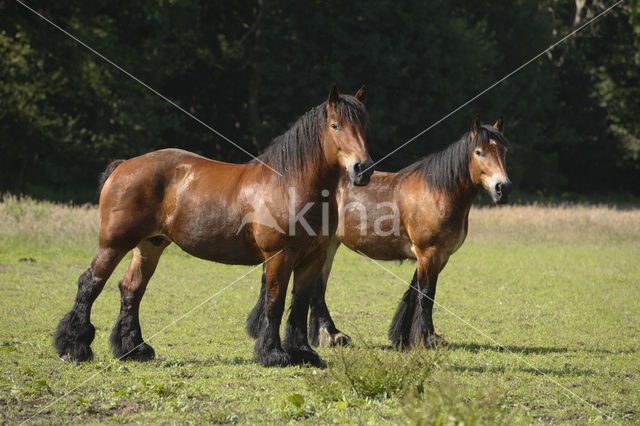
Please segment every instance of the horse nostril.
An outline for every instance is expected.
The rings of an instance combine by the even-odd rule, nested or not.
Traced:
[[[353,167],[354,169],[355,174],[358,175],[361,173],[362,167],[362,163],[358,162],[356,163],[355,163]]]
[[[365,163],[364,162],[363,172],[368,172],[366,173],[370,176],[374,171],[374,164],[372,160],[370,160]]]
[[[512,186],[511,182],[508,179],[504,182],[496,183],[495,188],[494,186],[495,194],[497,195],[499,202],[505,202],[507,201],[512,190]]]
[[[508,180],[502,184],[501,185],[501,190],[505,196],[509,196],[512,191],[513,186],[510,180]]]

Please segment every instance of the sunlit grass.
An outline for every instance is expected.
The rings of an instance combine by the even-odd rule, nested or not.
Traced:
[[[354,347],[341,350],[322,348],[318,350],[329,366],[325,370],[306,368],[265,369],[253,362],[251,340],[244,335],[244,321],[258,293],[260,268],[150,341],[158,356],[152,363],[112,362],[107,341],[119,309],[117,283],[129,263],[125,258],[94,305],[92,320],[98,330],[92,346],[97,357],[92,362],[73,366],[59,361],[51,345],[51,333],[74,299],[77,276],[88,266],[97,245],[98,210],[93,206],[77,207],[6,198],[0,204],[0,415],[0,422],[22,422],[69,391],[78,388],[36,416],[38,422],[103,421],[157,423],[195,422],[242,423],[288,422],[413,423],[528,423],[534,421],[570,424],[605,421],[602,413],[624,423],[638,423],[640,400],[640,211],[599,207],[541,207],[525,206],[473,209],[468,240],[452,258],[439,279],[436,301],[492,338],[485,337],[439,306],[433,311],[436,328],[451,345],[442,353],[389,351],[386,330],[406,284],[360,256],[342,248],[336,259],[326,298],[339,328],[354,338]],[[142,334],[147,338],[249,270],[242,266],[225,266],[194,259],[172,245],[163,256],[141,307]],[[385,263],[385,267],[409,281],[415,264]]]

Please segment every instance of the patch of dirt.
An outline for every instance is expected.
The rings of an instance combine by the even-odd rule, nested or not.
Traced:
[[[130,414],[138,412],[140,410],[140,406],[137,402],[130,400],[124,400],[120,405],[115,411],[116,413],[123,414]]]

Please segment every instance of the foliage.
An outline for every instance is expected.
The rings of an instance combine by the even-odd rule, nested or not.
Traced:
[[[408,352],[399,352],[371,347],[363,341],[356,341],[357,346],[350,348],[337,347],[329,354],[327,369],[306,371],[304,376],[308,388],[321,401],[341,407],[356,407],[368,401],[376,400],[380,401],[391,400],[397,401],[409,424],[422,425],[497,424],[523,424],[531,421],[524,410],[508,398],[508,391],[493,388],[462,392],[449,364],[446,348],[434,351],[419,348]],[[304,398],[297,393],[287,398],[298,408],[298,413],[303,412]]]
[[[347,401],[353,398],[362,399],[383,399],[403,395],[408,389],[423,385],[429,377],[434,369],[440,367],[442,355],[439,351],[430,351],[423,349],[401,353],[391,350],[383,351],[369,346],[364,342],[358,342],[358,347],[348,348],[337,347],[330,355],[328,359],[328,366],[326,370],[312,370],[305,375],[305,379],[310,390],[320,398],[327,401]]]
[[[336,1],[299,2],[288,0],[199,2],[195,0],[147,0],[128,4],[99,0],[91,2],[70,1],[39,5],[37,10],[250,152],[257,153],[307,109],[322,102],[332,81],[351,94],[363,83],[371,89],[368,103],[372,124],[368,142],[373,159],[379,159],[607,7],[601,2],[435,0],[430,2]],[[243,162],[250,158],[12,0],[0,0],[3,22],[0,43],[0,190],[58,200],[95,201],[94,178],[110,161],[173,145],[221,160]],[[592,25],[514,75],[380,164],[379,169],[396,170],[454,141],[468,128],[473,111],[490,121],[504,114],[507,134],[513,145],[509,155],[510,172],[518,189],[531,192],[605,192],[611,189],[637,192],[640,175],[640,107],[639,0],[628,0]]]
[[[527,424],[532,422],[532,419],[527,417],[526,412],[519,407],[514,407],[513,401],[508,401],[496,388],[482,389],[469,396],[465,396],[456,385],[455,376],[449,372],[442,371],[424,384],[411,389],[403,399],[403,410],[410,424],[417,425],[474,425],[478,424],[499,425]],[[505,394],[509,391],[501,391]]]

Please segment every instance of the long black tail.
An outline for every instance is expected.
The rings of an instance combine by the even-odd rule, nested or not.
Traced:
[[[125,161],[126,160],[119,159],[121,160],[116,160],[111,162],[106,168],[104,172],[100,174],[98,181],[98,197],[99,197],[102,191],[104,185],[106,181],[113,172],[121,163]]]
[[[266,306],[266,274],[263,269],[260,294],[257,302],[247,318],[246,327],[246,331],[249,336],[254,339],[257,339],[263,327],[266,320],[266,316],[265,312]]]

